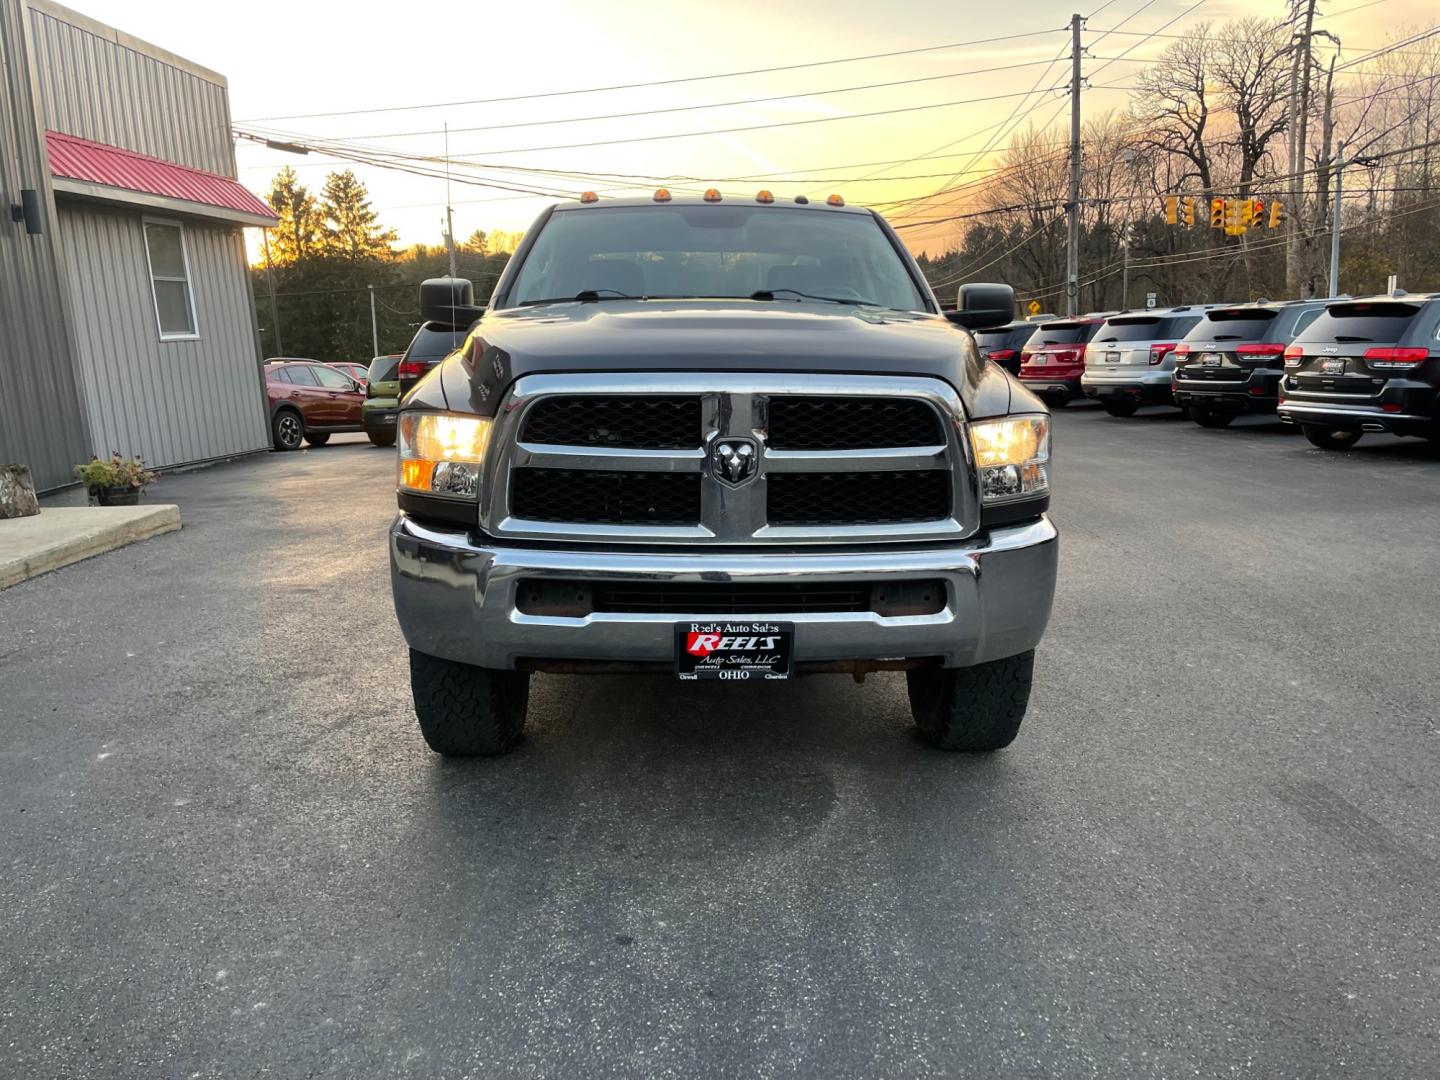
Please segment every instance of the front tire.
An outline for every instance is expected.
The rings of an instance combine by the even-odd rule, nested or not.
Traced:
[[[991,752],[1009,745],[1018,733],[1027,707],[1033,678],[1034,650],[1019,655],[966,668],[950,669],[929,668],[907,672],[907,686],[912,715],[920,736],[930,745],[949,751]]]
[[[299,413],[287,407],[277,412],[272,419],[272,444],[277,451],[291,451],[298,450],[304,435],[304,423]]]
[[[1328,450],[1346,450],[1356,445],[1363,435],[1359,430],[1334,429],[1316,425],[1304,425],[1302,429],[1305,436],[1315,447]]]
[[[430,749],[445,756],[499,756],[512,750],[521,740],[527,714],[529,674],[519,672],[487,669],[438,658],[411,649],[409,654],[414,705],[422,734]]]
[[[327,444],[331,437],[330,433],[306,433],[304,437],[306,442],[313,447],[321,447]]]
[[[1187,410],[1191,420],[1202,427],[1214,429],[1228,428],[1235,418],[1235,414],[1192,406]]]
[[[1112,417],[1126,418],[1134,416],[1140,406],[1136,402],[1106,399],[1102,399],[1101,404],[1105,411]]]
[[[396,433],[393,429],[384,431],[373,431],[367,432],[369,440],[374,446],[381,447],[393,447],[396,441]]]
[[[1042,397],[1045,404],[1052,410],[1060,409],[1066,407],[1070,402],[1070,397],[1061,395],[1051,395]]]

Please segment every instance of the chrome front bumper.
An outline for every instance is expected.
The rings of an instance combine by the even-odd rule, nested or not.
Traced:
[[[779,612],[764,616],[796,623],[794,653],[796,662],[939,657],[945,666],[962,667],[1021,653],[1037,646],[1049,619],[1058,563],[1058,532],[1048,519],[1001,529],[959,543],[889,550],[731,554],[708,550],[667,554],[545,548],[476,543],[468,532],[426,526],[402,514],[390,530],[393,593],[398,620],[408,644],[419,652],[484,667],[510,669],[522,660],[583,660],[653,663],[673,663],[675,622],[707,617],[684,612],[669,614],[598,613],[581,618],[531,615],[517,611],[516,592],[521,579],[680,582],[792,582],[799,578],[879,584],[888,580],[943,579],[947,588],[946,608],[931,615],[883,617],[874,613],[798,614]]]

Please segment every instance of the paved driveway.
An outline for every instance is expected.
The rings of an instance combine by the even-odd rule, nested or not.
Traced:
[[[1440,460],[1419,445],[1372,439],[1351,456],[1326,455],[1264,423],[1213,433],[1157,412],[1127,422],[1075,407],[1057,416],[1056,517],[1064,532],[1061,588],[1028,722],[1014,747],[986,759],[934,754],[911,739],[900,677],[818,678],[780,686],[682,686],[664,678],[537,677],[528,744],[503,762],[446,763],[423,748],[409,706],[403,643],[390,612],[383,537],[390,513],[392,455],[352,440],[164,480],[154,497],[182,503],[185,530],[0,592],[0,1075],[20,1077],[401,1076],[1091,1076],[1416,1077],[1440,1074],[1439,662]]]

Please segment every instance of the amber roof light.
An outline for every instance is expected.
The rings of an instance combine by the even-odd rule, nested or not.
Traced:
[[[705,202],[720,202],[722,198],[720,191],[714,188],[706,189],[703,197]]]
[[[772,193],[768,190],[762,190],[757,193],[756,202],[763,204],[769,204],[775,201]]]
[[[580,197],[579,202],[586,204],[594,203],[598,202],[598,195],[593,191],[585,191]]]
[[[827,200],[827,204],[834,207],[843,207],[845,204],[844,200],[839,194],[831,194]]]
[[[671,200],[671,194],[667,189],[662,187],[656,190],[653,197],[654,201],[659,202],[667,202]]]

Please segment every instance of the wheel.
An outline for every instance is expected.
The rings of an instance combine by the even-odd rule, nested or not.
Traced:
[[[368,438],[373,445],[379,447],[393,447],[396,441],[396,433],[393,429],[385,431],[373,431],[367,432]]]
[[[1019,655],[966,668],[952,669],[930,668],[907,672],[907,688],[913,719],[922,738],[936,748],[955,751],[994,751],[1009,745],[1017,735],[1028,704],[1033,674],[1034,650]]]
[[[298,449],[304,436],[304,423],[299,413],[287,408],[276,413],[272,420],[272,441],[275,449],[279,451],[292,451]]]
[[[331,437],[331,433],[306,433],[304,437],[306,442],[310,445],[316,447],[320,447],[326,445]]]
[[[1102,399],[1101,403],[1106,412],[1113,417],[1133,417],[1138,410],[1139,404],[1132,401],[1109,399]]]
[[[1235,418],[1234,413],[1227,413],[1191,405],[1188,409],[1189,417],[1197,424],[1203,427],[1217,429],[1229,427]]]
[[[1045,404],[1052,410],[1063,408],[1067,406],[1070,402],[1069,396],[1051,395],[1042,398]]]
[[[1316,447],[1329,450],[1344,450],[1354,446],[1361,440],[1362,434],[1359,430],[1334,429],[1316,425],[1303,425],[1302,429],[1306,438]]]
[[[410,654],[412,694],[423,738],[433,751],[448,756],[497,756],[512,750],[521,739],[527,712],[529,675],[525,673],[487,669],[430,656],[411,649]]]

